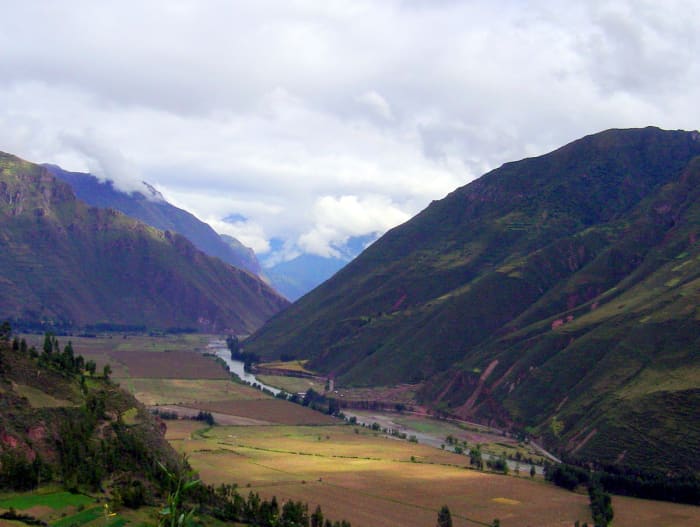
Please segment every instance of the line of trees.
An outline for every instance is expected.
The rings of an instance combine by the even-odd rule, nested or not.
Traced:
[[[545,466],[545,475],[546,479],[561,487],[571,490],[580,485],[587,485],[593,481],[597,481],[605,492],[627,496],[696,505],[700,505],[700,479],[694,473],[673,474],[634,467],[624,466],[603,466],[592,469],[565,463],[554,465],[549,464]]]
[[[351,527],[351,523],[345,520],[333,521],[325,517],[319,504],[310,514],[308,504],[303,502],[290,500],[280,506],[275,496],[269,500],[263,499],[256,493],[251,491],[246,499],[239,494],[236,485],[223,484],[217,487],[209,485],[198,485],[189,489],[187,498],[198,505],[200,512],[207,513],[220,520],[228,522],[239,522],[260,527]]]

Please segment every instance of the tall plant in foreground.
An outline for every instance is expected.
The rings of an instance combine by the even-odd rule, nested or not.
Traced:
[[[182,466],[175,473],[159,462],[160,468],[165,472],[170,490],[167,497],[166,505],[163,509],[159,511],[159,518],[158,523],[159,527],[187,527],[192,524],[192,518],[195,512],[194,506],[187,511],[183,503],[185,494],[190,489],[200,484],[200,480],[194,478],[194,472],[187,469],[187,465],[186,458],[183,458]]]

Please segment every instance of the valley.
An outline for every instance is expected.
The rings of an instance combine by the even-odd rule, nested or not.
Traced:
[[[469,457],[423,439],[451,435],[472,445],[480,443],[485,452],[517,449],[518,441],[494,434],[483,427],[468,428],[419,414],[358,410],[351,414],[378,427],[353,425],[296,404],[276,399],[254,388],[231,380],[219,361],[209,354],[211,337],[204,335],[153,337],[134,335],[115,335],[99,338],[61,337],[88,359],[110,362],[114,380],[152,409],[179,415],[181,419],[165,419],[167,440],[179,452],[184,454],[206,484],[235,483],[243,496],[252,491],[267,499],[308,501],[311,511],[319,503],[328,517],[348,519],[354,527],[375,527],[399,525],[422,527],[433,524],[440,505],[449,504],[455,526],[489,526],[497,517],[503,527],[573,525],[576,520],[591,522],[587,496],[580,492],[569,492],[544,481],[539,473],[533,478],[526,469],[506,475],[470,469]],[[649,526],[692,527],[700,520],[700,507],[614,497],[615,527]],[[381,431],[395,424],[424,435],[416,442],[398,439]],[[185,417],[194,417],[200,411],[210,411],[216,423],[213,427]],[[119,513],[124,522],[138,523],[137,517],[149,518],[145,509],[136,516],[127,510]],[[406,388],[382,389],[381,394],[401,394],[405,401]],[[104,526],[103,515],[85,522],[86,527]],[[39,344],[42,337],[26,334],[29,343]],[[368,396],[367,390],[355,395]],[[523,455],[535,455],[523,449]]]

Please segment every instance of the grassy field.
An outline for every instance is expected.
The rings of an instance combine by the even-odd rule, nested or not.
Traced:
[[[307,360],[295,360],[291,361],[275,361],[264,363],[259,364],[259,367],[269,369],[275,369],[285,371],[303,372],[304,373],[314,374],[314,372],[306,368]]]
[[[257,400],[234,400],[205,402],[197,403],[196,407],[202,410],[266,421],[277,424],[316,425],[322,425],[337,424],[340,420],[299,405],[278,399],[268,398]]]
[[[313,379],[307,378],[301,378],[278,375],[255,375],[262,382],[266,384],[280,389],[292,394],[297,393],[304,393],[310,388],[319,393],[324,393],[325,383],[319,382]]]
[[[410,433],[414,431],[433,435],[440,438],[444,441],[446,448],[449,448],[446,439],[450,435],[461,443],[466,442],[469,448],[478,444],[483,452],[497,456],[505,455],[506,457],[515,459],[518,452],[522,459],[532,459],[536,464],[544,461],[543,456],[535,449],[528,444],[520,443],[514,438],[504,436],[479,425],[468,425],[445,420],[439,420],[426,416],[407,413],[359,411],[353,410],[348,412],[367,423],[377,422],[382,428],[389,428]]]
[[[612,501],[614,513],[613,527],[651,526],[656,527],[695,527],[700,525],[700,507],[647,500],[643,500],[619,496],[614,496]]]
[[[245,385],[235,383],[230,380],[190,379],[133,378],[119,380],[122,386],[129,390],[134,396],[146,405],[185,404],[201,401],[248,400],[266,398],[268,397],[260,391]]]
[[[55,398],[48,394],[40,390],[33,387],[19,384],[14,384],[13,389],[16,393],[28,400],[30,405],[34,408],[51,408],[75,406],[74,402]]]
[[[434,524],[437,511],[444,502],[450,506],[456,526],[491,522],[496,517],[504,527],[528,525],[573,525],[575,520],[590,521],[587,496],[567,492],[539,481],[487,474],[465,469],[466,457],[422,445],[391,439],[349,426],[313,427],[282,427],[215,427],[186,439],[181,429],[177,437],[170,436],[173,444],[188,455],[191,463],[206,483],[238,482],[244,493],[250,488],[269,498],[274,494],[280,499],[302,499],[313,508],[318,502],[329,517],[350,519],[354,527],[373,526],[428,526]]]
[[[57,510],[72,506],[86,505],[94,502],[94,498],[80,494],[74,494],[67,492],[51,492],[45,493],[23,494],[0,499],[0,509],[6,509],[13,508],[20,511],[29,509],[36,506],[42,506]]]
[[[129,378],[158,378],[181,379],[222,379],[226,380],[230,379],[230,374],[217,362],[212,358],[193,351],[169,351],[163,352],[141,351],[110,351],[109,355],[114,363],[121,363],[127,368]],[[119,375],[115,372],[112,376],[119,379]]]
[[[541,526],[572,526],[576,520],[591,522],[587,496],[566,491],[543,482],[540,478],[508,477],[465,469],[465,457],[418,444],[391,439],[362,428],[347,426],[276,426],[216,427],[198,430],[197,423],[180,423],[169,431],[167,437],[178,450],[188,454],[191,463],[206,483],[238,483],[243,494],[253,490],[263,496],[306,501],[312,509],[319,503],[328,517],[349,519],[354,527],[378,527],[391,526],[422,527],[434,525],[438,508],[446,503],[451,509],[455,527],[481,525],[499,517],[502,527]],[[700,523],[700,507],[619,497],[614,497],[615,527],[694,527]]]
[[[70,340],[76,353],[83,355],[97,353],[106,353],[112,351],[154,351],[158,352],[169,351],[205,351],[212,337],[208,335],[196,334],[185,334],[161,336],[106,334],[95,337],[63,336],[57,337],[62,347]],[[43,335],[33,334],[26,334],[19,337],[25,338],[29,346],[34,346],[40,351],[44,340]]]

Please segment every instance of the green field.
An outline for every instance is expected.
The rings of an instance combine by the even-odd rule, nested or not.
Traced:
[[[259,380],[265,384],[278,388],[292,394],[299,393],[304,393],[310,388],[319,393],[324,393],[325,383],[319,382],[313,379],[307,378],[302,378],[278,375],[255,375]]]
[[[87,509],[70,516],[67,516],[53,523],[51,527],[66,527],[81,526],[93,521],[94,520],[103,516],[103,510],[100,506],[95,508]]]
[[[27,494],[0,499],[0,508],[21,510],[25,510],[37,506],[42,506],[57,510],[72,506],[86,505],[95,502],[94,498],[80,494],[74,494],[67,492],[55,492],[43,494],[40,493],[27,495]]]
[[[248,386],[235,383],[229,380],[203,379],[201,380],[187,379],[129,378],[120,380],[121,385],[129,391],[139,400],[147,405],[184,404],[201,401],[248,400],[268,397],[261,392]]]

